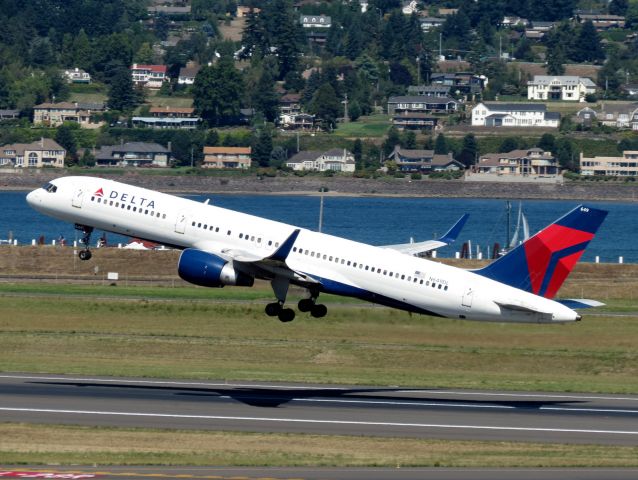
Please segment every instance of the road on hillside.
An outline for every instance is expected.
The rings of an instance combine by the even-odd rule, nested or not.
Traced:
[[[595,394],[561,394],[530,392],[512,392],[305,385],[202,381],[162,380],[15,374],[2,374],[0,380],[0,421],[110,426],[304,433],[411,437],[418,438],[607,444],[612,445],[638,445],[638,396]]]

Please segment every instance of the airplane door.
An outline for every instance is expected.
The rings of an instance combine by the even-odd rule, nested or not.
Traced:
[[[184,234],[187,221],[187,217],[186,213],[179,212],[177,216],[175,227],[175,232],[177,233]]]
[[[79,188],[74,194],[72,198],[72,206],[77,208],[81,208],[83,203],[84,193],[83,189]]]
[[[473,292],[474,294],[472,287],[467,287],[463,295],[462,300],[462,306],[467,307],[469,307],[468,308],[472,306],[473,296]]]

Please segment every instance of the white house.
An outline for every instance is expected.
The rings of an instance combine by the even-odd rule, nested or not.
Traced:
[[[558,128],[560,123],[560,114],[556,112],[548,112],[545,104],[486,102],[481,102],[472,109],[472,126],[511,127],[545,127]]]
[[[302,170],[325,171],[355,172],[355,163],[353,154],[345,149],[334,148],[323,153],[319,151],[302,151],[293,156],[286,162],[286,166],[298,171]]]
[[[580,161],[581,175],[593,176],[594,175],[619,176],[629,176],[634,177],[638,176],[638,151],[623,151],[622,157],[584,157],[582,151],[580,154]]]
[[[584,102],[587,95],[596,93],[596,84],[590,79],[585,77],[571,76],[557,76],[535,75],[533,80],[528,81],[528,99],[533,100],[552,100],[575,101]]]
[[[91,83],[91,77],[89,73],[83,70],[76,67],[77,68],[65,70],[63,73],[63,75],[66,79],[68,83],[80,83],[86,84]]]
[[[169,80],[167,76],[167,67],[164,65],[150,65],[134,64],[129,68],[131,69],[132,79],[135,85],[141,85],[148,88],[161,88],[163,82]]]

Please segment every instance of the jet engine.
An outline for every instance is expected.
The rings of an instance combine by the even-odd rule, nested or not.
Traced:
[[[220,257],[210,253],[195,249],[186,249],[181,253],[178,264],[178,273],[180,277],[186,281],[200,286],[211,287],[222,287],[227,285],[251,287],[254,283],[254,277],[237,270],[234,266],[232,261],[228,261]]]

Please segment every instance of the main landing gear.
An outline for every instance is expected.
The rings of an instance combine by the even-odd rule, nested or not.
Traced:
[[[289,285],[289,279],[277,276],[271,282],[277,301],[266,305],[265,310],[266,315],[274,317],[277,316],[281,322],[291,322],[295,317],[295,312],[293,309],[284,307],[285,302]],[[298,308],[301,313],[309,312],[315,318],[319,318],[324,317],[327,313],[327,307],[322,304],[315,304],[319,293],[311,290],[309,298],[302,299],[298,303]]]
[[[89,248],[90,244],[90,238],[93,231],[93,227],[82,225],[76,224],[75,229],[82,231],[84,235],[80,241],[80,244],[84,245],[84,248],[78,253],[78,257],[83,261],[88,260],[93,256]]]

